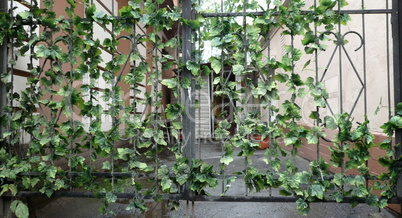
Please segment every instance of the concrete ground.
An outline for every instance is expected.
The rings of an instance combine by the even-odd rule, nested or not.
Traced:
[[[353,208],[348,204],[326,203],[312,203],[309,215],[305,216],[299,215],[295,203],[254,203],[232,202],[194,202],[194,216],[200,218],[253,217],[261,217],[284,218],[292,217],[331,218],[352,218],[367,217],[378,218],[382,217],[387,218],[395,217],[385,209],[378,209],[364,204],[360,204]],[[68,218],[89,217],[93,218],[100,217],[118,217],[122,218],[135,217],[167,217],[178,218],[192,215],[192,204],[181,200],[178,211],[168,211],[163,203],[148,202],[150,210],[143,214],[138,211],[133,210],[129,211],[125,210],[127,202],[123,200],[109,206],[116,213],[113,215],[99,215],[99,209],[101,204],[99,199],[77,198],[59,198],[44,206],[34,211],[37,218]],[[214,166],[215,171],[219,171],[219,160],[221,156],[221,147],[219,143],[203,142],[197,149],[197,158],[201,157],[205,162]],[[233,196],[244,196],[246,191],[244,183],[241,179],[237,179],[231,186],[227,194]],[[257,150],[252,160],[254,165],[259,169],[263,170],[267,166],[264,161],[264,154],[265,150]],[[227,174],[242,170],[244,167],[244,158],[235,156],[235,160],[230,165],[227,170]],[[309,161],[296,156],[294,160],[299,170],[308,170]],[[165,155],[162,161],[168,165],[172,165],[174,158],[170,155]],[[219,196],[223,188],[219,187],[216,190],[207,190],[213,195]],[[249,193],[249,195],[265,196],[269,194],[268,190],[258,193]],[[271,194],[275,196],[278,195],[278,190],[271,190]]]

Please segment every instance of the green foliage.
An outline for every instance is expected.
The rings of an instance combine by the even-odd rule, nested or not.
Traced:
[[[28,207],[21,201],[19,200],[15,200],[11,203],[10,207],[11,211],[19,218],[28,218],[29,216],[29,211]]]
[[[189,183],[190,190],[194,191],[196,194],[201,195],[209,195],[209,193],[204,189],[208,187],[215,188],[218,186],[218,181],[213,170],[213,166],[209,165],[205,163],[201,160],[194,159],[192,163],[191,168],[189,179],[190,185]]]
[[[161,7],[162,1],[129,1],[127,6],[120,8],[118,17],[111,16],[85,1],[85,20],[75,13],[77,1],[67,0],[66,17],[59,17],[51,9],[58,1],[46,0],[43,9],[34,4],[31,10],[21,12],[13,17],[7,13],[0,13],[0,43],[6,36],[14,39],[7,41],[9,47],[19,51],[10,60],[10,65],[15,65],[19,56],[25,55],[40,62],[41,66],[29,66],[30,76],[27,80],[27,87],[20,93],[11,93],[10,75],[6,74],[1,78],[7,85],[10,100],[19,104],[4,107],[1,125],[5,130],[1,136],[0,161],[0,195],[10,194],[18,199],[19,192],[25,190],[38,191],[50,197],[58,190],[80,187],[104,197],[103,213],[108,211],[107,205],[117,201],[117,192],[123,191],[123,184],[129,179],[96,179],[91,175],[98,158],[103,158],[101,169],[106,172],[132,172],[129,187],[135,189],[136,194],[126,208],[146,211],[143,195],[160,202],[163,193],[174,194],[187,187],[197,195],[208,195],[206,189],[218,187],[219,176],[214,167],[192,157],[191,163],[183,156],[181,144],[182,118],[187,112],[181,102],[164,105],[163,94],[157,87],[163,85],[180,99],[182,92],[190,91],[193,82],[198,90],[205,85],[201,76],[213,76],[213,95],[224,99],[228,105],[237,105],[232,112],[234,122],[230,123],[224,110],[219,112],[214,133],[215,139],[221,140],[222,152],[219,162],[221,172],[232,165],[236,156],[244,159],[245,167],[243,171],[245,185],[252,193],[271,188],[280,188],[280,195],[297,197],[297,210],[305,216],[309,211],[311,202],[333,199],[341,203],[345,197],[365,198],[367,204],[383,208],[394,195],[401,170],[401,158],[395,158],[395,146],[391,137],[402,128],[402,102],[395,109],[395,115],[381,127],[388,138],[377,146],[386,153],[377,161],[388,170],[378,177],[373,187],[367,188],[366,183],[372,172],[366,163],[371,157],[371,149],[376,147],[367,117],[363,123],[355,125],[352,117],[345,113],[320,118],[319,110],[326,107],[329,94],[323,82],[303,77],[303,72],[308,70],[311,60],[303,64],[299,73],[296,66],[306,55],[326,49],[326,35],[335,30],[336,24],[346,24],[350,15],[333,12],[339,6],[347,6],[347,1],[322,0],[306,14],[301,10],[306,7],[304,1],[294,0],[285,5],[280,1],[271,2],[277,7],[268,9],[259,17],[248,16],[253,21],[242,23],[231,17],[217,18],[203,18],[199,13],[193,20],[181,18],[182,8]],[[185,62],[165,52],[182,47],[181,37],[164,38],[185,24],[198,33],[191,40],[209,40],[213,47],[220,49],[219,53],[208,58],[209,64],[202,64],[202,51],[191,52],[192,59]],[[308,171],[299,171],[294,162],[298,150],[306,144],[319,144],[327,130],[337,131],[332,140],[330,164],[321,158],[311,162]],[[284,46],[284,55],[280,57],[265,57],[263,39],[268,39],[275,28],[281,28],[285,37],[301,40],[302,48],[296,48],[293,44]],[[270,139],[270,148],[265,151],[266,171],[258,170],[251,160],[259,145],[258,137]],[[308,112],[315,123],[310,129],[300,125],[304,117],[299,100],[307,96],[312,99],[316,110]],[[230,11],[261,10],[255,0],[244,5],[239,1],[234,0],[224,6]],[[17,217],[29,217],[28,206],[20,200],[13,200],[11,209]],[[171,165],[161,164],[160,153],[169,151],[175,154],[175,162]],[[223,196],[237,177],[221,175],[225,184]],[[26,32],[25,24],[34,24],[32,29],[41,29],[39,34]],[[152,172],[154,176],[145,181],[137,175]],[[96,27],[107,35],[104,40],[93,32]],[[136,24],[152,30],[142,36]],[[23,135],[28,133],[30,140],[27,145],[21,146]],[[329,171],[330,167],[340,168],[341,173],[332,175]],[[192,79],[182,76],[184,68],[191,72]],[[230,81],[226,74],[234,75],[243,81]],[[269,109],[270,119],[261,113],[260,108]],[[112,127],[105,128],[104,119],[112,119]],[[174,72],[176,76],[166,78],[162,71]],[[115,147],[123,139],[129,141],[125,147]],[[347,176],[348,170],[358,170],[359,175]],[[76,177],[67,177],[67,171],[81,173]],[[67,162],[68,170],[63,169],[56,163]],[[281,107],[270,104],[281,97]],[[236,126],[237,133],[231,137],[229,130]],[[258,101],[258,108],[245,108]],[[280,145],[280,141],[290,149],[289,153]],[[373,190],[381,190],[381,196],[374,195]],[[80,117],[88,119],[90,124],[84,124]],[[32,176],[25,176],[26,172],[38,172]],[[99,81],[105,81],[104,87],[99,87]],[[281,163],[282,156],[288,158],[285,163]],[[316,32],[316,27],[324,32]]]

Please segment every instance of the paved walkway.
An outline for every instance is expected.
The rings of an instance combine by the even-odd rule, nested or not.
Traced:
[[[274,218],[305,217],[298,214],[295,203],[253,203],[231,202],[194,202],[194,213],[196,218],[206,218],[247,217],[251,218],[264,217]],[[97,217],[113,217],[113,215],[103,216],[99,215],[100,200],[96,199],[61,198],[54,201],[42,208],[36,211],[36,216],[45,218],[58,217],[56,218]],[[384,209],[380,210],[361,203],[353,209],[349,204],[325,203],[312,203],[310,212],[307,217],[316,218],[348,218],[369,217],[378,218],[382,217],[387,218],[393,218],[394,216]],[[109,206],[116,212],[115,216],[120,218],[131,217],[186,217],[186,213],[191,215],[192,211],[191,203],[188,207],[185,201],[180,201],[180,208],[176,211],[168,212],[162,203],[149,203],[151,210],[145,214],[141,214],[137,211],[125,211],[126,201],[121,201]],[[214,166],[215,171],[219,171],[219,160],[221,156],[221,148],[219,144],[208,142],[201,145],[202,150],[197,148],[197,155],[202,158],[205,162]],[[246,189],[242,180],[238,179],[230,188],[226,195],[235,195],[244,196]],[[228,174],[244,170],[244,158],[236,156],[234,162],[230,164],[227,170]],[[252,160],[255,167],[263,170],[266,166],[264,159],[264,150],[257,150]],[[299,170],[308,170],[309,161],[299,157],[295,157],[295,162]],[[166,164],[171,165],[173,160],[172,156],[166,155],[162,161]],[[220,196],[221,186],[216,189],[208,191],[213,195]],[[253,195],[267,195],[268,191],[266,190],[260,193],[256,193]],[[279,190],[273,190],[272,194],[277,195]]]

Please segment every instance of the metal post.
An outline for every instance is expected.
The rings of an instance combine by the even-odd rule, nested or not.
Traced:
[[[3,81],[2,83],[2,78],[4,78],[4,75],[7,74],[8,61],[7,50],[7,35],[6,35],[1,43],[0,48],[0,54],[1,52],[0,59],[0,117],[4,115],[4,108],[6,105],[6,85]],[[8,216],[10,212],[9,207],[11,200],[12,199],[8,198],[4,197],[0,197],[0,217],[4,217]],[[0,3],[0,12],[7,13],[8,13],[8,1],[6,0],[1,0]],[[0,125],[0,139],[3,139],[4,127]],[[5,148],[6,142],[4,141],[0,141],[0,148]]]
[[[402,8],[399,0],[393,0],[393,12],[392,16],[393,32],[393,41],[394,63],[394,104],[396,105],[400,102],[402,102],[402,95],[401,91],[402,85],[402,77],[401,73],[402,65],[402,56],[400,53],[402,50],[402,22],[400,22],[402,19]],[[402,177],[400,174],[399,179],[397,186],[397,193],[398,197],[402,197]],[[397,144],[402,142],[402,130],[397,130],[395,134],[395,143]],[[402,148],[399,146],[396,150],[396,159],[402,155]]]
[[[183,144],[182,151],[185,157],[189,159],[188,160],[190,165],[194,156],[195,158],[195,95],[192,93],[195,93],[195,83],[194,79],[190,70],[183,66],[182,76],[192,82],[191,83],[190,88],[182,90],[183,96],[183,102],[185,110],[185,114],[182,119],[183,125]],[[194,32],[188,25],[184,25],[182,29],[182,55],[184,64],[185,63],[194,59],[192,54],[194,50],[193,36]],[[192,8],[192,0],[184,0],[182,5],[183,9],[183,19],[187,20],[191,20],[195,19],[195,14]],[[186,190],[188,192],[188,186]]]
[[[1,43],[0,50],[1,54],[0,59],[0,75],[1,79],[5,77],[3,76],[7,74],[8,66],[8,58],[7,39],[7,35],[6,35]],[[6,84],[1,80],[0,81],[0,117],[4,115],[4,108],[6,105],[6,94],[7,96]],[[0,3],[0,12],[8,13],[8,1],[6,0],[1,0]],[[0,125],[0,139],[4,138],[3,137],[4,127]],[[1,141],[0,143],[0,147],[4,147],[5,146],[5,142]]]

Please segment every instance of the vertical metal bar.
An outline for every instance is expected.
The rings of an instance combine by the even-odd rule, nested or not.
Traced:
[[[72,172],[72,164],[73,148],[74,140],[72,139],[68,139],[70,140],[69,145],[69,154],[68,158],[69,168],[68,170],[71,174]],[[74,26],[72,22],[70,22],[70,27],[69,36],[71,37],[69,43],[69,56],[71,57],[73,56],[72,52],[73,44],[73,30]],[[72,62],[70,62],[70,79],[69,84],[71,90],[73,86],[73,82],[71,78],[73,78],[73,74],[74,66]],[[74,125],[74,119],[73,106],[70,97],[71,109],[70,108],[72,116],[69,119],[71,123],[71,125]],[[70,189],[71,192],[73,189],[73,184],[72,177],[73,176],[69,175]],[[91,153],[88,155],[91,156]]]
[[[19,139],[20,143],[18,143],[18,152],[20,152],[20,156],[24,156],[22,148],[23,141],[20,140],[23,140],[23,135],[22,133]],[[10,82],[12,85],[9,91],[7,92],[11,93],[14,93],[14,74],[12,73],[10,78]],[[14,55],[14,43],[11,43],[10,48],[10,54],[8,54],[11,58],[15,58]],[[9,68],[8,66],[7,69],[8,70],[11,72],[14,72],[14,66],[12,63]],[[13,101],[14,103],[14,99],[12,97],[9,103],[9,104],[12,109],[14,108]],[[8,7],[10,8],[14,8],[14,0],[11,0],[10,3]],[[9,12],[12,18],[14,18],[14,15],[13,10],[9,10],[11,11]],[[22,131],[22,127],[21,126],[19,131],[23,132]],[[13,109],[12,112],[10,114],[11,116],[14,111]],[[11,127],[7,127],[5,128],[9,128]],[[3,78],[2,76],[1,78]],[[9,144],[11,144],[10,142]],[[8,61],[8,58],[7,59]],[[7,96],[6,97],[7,99]]]
[[[363,12],[362,15],[362,36],[364,41],[363,48],[363,72],[364,90],[364,114],[366,117],[367,113],[367,79],[366,54],[366,42],[365,44],[366,38],[365,18],[365,14]],[[362,8],[365,8],[365,2],[366,1],[362,0]],[[366,188],[370,187],[369,186],[369,180],[366,180]],[[370,162],[366,161],[365,164],[366,167],[368,167]]]
[[[201,101],[201,93],[202,89],[199,89],[198,92],[198,144],[198,158],[201,159],[202,155],[201,136],[201,121],[202,123],[201,114],[201,106],[202,108]],[[202,46],[201,39],[201,29],[198,29],[197,34],[198,51],[199,50],[201,50],[201,44]],[[200,6],[202,1],[198,0],[198,5]],[[201,61],[202,58],[198,58],[201,59],[196,62]],[[201,74],[201,78],[202,80],[202,76]],[[204,92],[203,94],[205,94]]]
[[[198,126],[198,133],[197,131],[198,137],[197,143],[198,147],[198,158],[201,159],[202,150],[201,149],[201,121],[202,123],[201,114],[201,106],[202,108],[201,101],[201,90],[202,89],[198,90],[198,96],[197,94],[198,102],[198,120],[197,118]],[[200,43],[199,44],[200,46]],[[200,50],[200,47],[199,48]]]
[[[401,91],[402,83],[402,77],[401,73],[402,65],[402,56],[400,53],[402,50],[402,22],[400,22],[402,19],[402,9],[401,4],[399,0],[393,0],[393,15],[392,13],[393,34],[394,68],[394,104],[396,105],[400,102],[402,102],[402,95]],[[400,174],[397,186],[397,195],[398,197],[402,196],[402,177]],[[395,143],[397,144],[402,142],[402,130],[397,130],[395,134]],[[396,149],[395,157],[398,158],[402,155],[402,149],[399,145]]]
[[[8,60],[8,52],[7,45],[8,41],[7,39],[7,35],[6,35],[1,43],[0,50],[1,54],[0,61],[0,77],[2,78],[7,74]],[[6,85],[1,79],[0,82],[0,117],[4,115],[4,107],[6,106],[7,102],[7,97],[6,99],[7,94]],[[1,1],[0,2],[0,11],[6,13],[8,13],[8,1],[4,0],[3,0]],[[0,139],[4,139],[3,138],[3,134],[5,130],[3,126],[0,126]],[[0,147],[5,147],[6,142],[2,140],[1,141]]]
[[[192,218],[195,218],[195,205],[193,200],[192,203]]]
[[[90,172],[92,172],[94,167],[93,166],[93,162],[91,157],[93,153],[93,144],[92,139],[93,135],[91,134],[90,133],[90,137],[89,141],[90,145],[89,152],[90,150],[89,158],[90,156],[89,161],[90,159],[89,164]],[[89,85],[91,88],[93,84],[93,80],[91,78],[91,77],[90,73],[87,72],[88,77],[89,81]],[[90,89],[89,94],[89,101],[93,101],[93,91],[94,90]],[[90,31],[91,40],[92,39],[94,39],[94,31],[93,27]],[[91,123],[92,123],[93,119],[92,115],[90,115],[89,120],[89,124],[88,128],[89,128]],[[91,7],[94,3],[93,0],[90,1]],[[94,24],[93,20],[91,23],[92,27]],[[84,5],[84,9],[85,11],[85,7]]]
[[[177,143],[178,149],[180,152],[182,149],[183,144],[181,138],[182,140],[183,132],[181,132],[178,137],[177,139]],[[182,26],[180,22],[178,25],[178,32],[176,35],[177,42],[178,40],[179,42],[183,34],[179,34],[182,33]],[[183,104],[183,99],[181,98],[182,94],[182,90],[180,89],[178,90],[177,99],[177,103],[181,105]],[[182,52],[182,48],[179,47],[181,46],[177,46],[175,60],[179,60],[180,56],[180,55]],[[182,77],[182,73],[179,69],[177,72],[177,78],[181,78]]]
[[[276,106],[273,101],[269,101],[269,103],[267,121],[268,126],[271,127],[273,118],[275,118],[275,115],[273,110],[272,110],[274,105]],[[271,49],[271,38],[275,36],[273,35],[272,34],[272,30],[268,35],[267,45],[268,53],[268,59],[267,64],[269,64],[271,59],[272,58]],[[273,150],[271,149],[276,149],[273,145],[274,139],[272,131],[270,134],[269,132],[269,146],[266,152],[268,152],[268,149]],[[271,66],[269,65],[269,80],[272,81],[275,76],[275,71],[271,69]],[[272,170],[272,162],[273,161],[269,161],[268,168],[269,166],[269,170]],[[272,159],[272,152],[269,152],[269,154],[267,158],[270,160]],[[272,194],[272,187],[269,187],[269,195],[271,198]],[[268,3],[267,10],[271,9],[269,4]]]
[[[152,80],[153,86],[154,99],[153,101],[155,105],[153,107],[154,117],[152,121],[151,122],[153,126],[158,128],[158,122],[159,118],[158,114],[160,113],[157,111],[161,109],[155,104],[155,103],[159,101],[157,94],[158,92],[158,80],[160,73],[158,66],[159,59],[158,57],[162,54],[157,53],[160,51],[157,49],[155,49],[154,52],[152,59],[152,63],[154,63],[154,67],[155,69],[153,71],[151,70],[153,74],[157,75],[156,80],[155,77],[150,79]],[[159,148],[158,143],[155,142],[155,169],[155,174],[157,175],[158,170],[159,166],[159,151],[158,153]],[[158,180],[155,181],[156,187],[159,187],[158,182]],[[155,43],[156,46],[159,42],[159,38]]]
[[[194,79],[190,70],[183,66],[182,76],[187,79],[192,83],[188,89],[183,89],[183,100],[185,111],[186,112],[182,119],[183,125],[183,144],[182,151],[184,155],[188,160],[190,165],[192,162],[192,160],[195,156],[195,96],[191,94],[195,91],[195,83]],[[182,52],[183,62],[185,63],[192,60],[192,55],[194,48],[194,44],[192,40],[193,35],[194,31],[187,25],[183,25],[182,30]],[[183,15],[183,19],[188,20],[195,19],[195,15],[192,9],[192,0],[184,0],[182,6]],[[189,192],[188,186],[186,188],[185,192]]]
[[[220,60],[221,62],[220,81],[222,84],[220,89],[223,89],[225,78],[224,79],[225,72],[224,55],[224,50],[225,49],[221,48],[221,56]],[[225,105],[224,107],[224,100],[225,96],[221,96],[221,101],[217,108],[219,108],[220,111],[217,112],[221,114],[218,114],[218,124],[221,120],[223,118],[219,116],[224,112]],[[221,192],[224,193],[225,185],[226,174],[224,168],[222,168],[221,173],[223,177],[222,179],[221,186]],[[225,152],[224,143],[223,144],[224,138],[222,141],[222,139],[218,142],[220,143],[222,156],[223,156]],[[221,13],[225,12],[224,11],[224,0],[221,0],[220,3]],[[223,24],[225,17],[221,17],[220,20],[222,24],[220,25],[224,25]],[[220,36],[220,40],[223,40],[224,34],[223,36],[223,32],[221,32]]]
[[[206,134],[206,138],[209,138],[211,141],[213,137],[213,118],[214,120],[213,111],[213,97],[212,93],[213,87],[213,72],[211,72],[207,79],[208,83],[208,111],[209,127],[209,131],[207,135]]]
[[[246,71],[248,67],[247,65],[248,65],[247,61],[248,57],[247,52],[248,54],[248,46],[247,39],[248,41],[247,34],[247,19],[246,15],[247,7],[247,0],[244,0],[243,4],[243,14],[244,12],[243,19],[243,28],[244,34],[243,38],[244,52],[244,62],[243,66]],[[246,156],[245,159],[245,175],[249,174],[248,173],[248,165],[249,161],[248,160],[248,156]],[[249,103],[248,100],[247,100],[245,108],[246,116],[250,116],[248,114],[249,110],[248,112]],[[249,190],[246,185],[245,190],[245,195],[248,196],[249,194]],[[252,83],[254,83],[254,74],[252,78]],[[252,103],[254,106],[254,99],[252,96]]]
[[[339,104],[338,113],[340,114],[344,112],[343,107],[343,86],[342,81],[343,83],[343,79],[342,64],[343,66],[342,59],[342,42],[341,43],[342,35],[341,27],[342,29],[341,22],[339,22],[338,27],[338,42],[337,42],[340,49],[339,50],[339,96]],[[341,3],[342,2],[338,1],[338,11],[340,11],[341,7],[340,8]]]
[[[339,96],[339,102],[340,102],[338,111],[339,111],[340,114],[344,112],[343,105],[343,76],[342,65],[343,65],[342,61],[342,57],[343,41],[341,41],[342,39],[342,29],[341,22],[339,22],[338,27],[338,32],[339,30],[338,37],[338,43],[337,41],[339,48]],[[341,165],[341,173],[344,174],[345,172],[345,161],[343,158]],[[341,2],[342,1],[338,0],[338,11],[342,10],[341,9]],[[341,145],[341,149],[342,151],[344,147],[344,143],[342,143]]]
[[[387,100],[388,104],[388,108],[392,108],[391,104],[392,100],[391,91],[391,77],[390,54],[390,20],[389,13],[386,13],[386,35],[387,41],[386,39],[387,57],[387,89],[388,98]],[[392,110],[388,110],[388,118],[391,118],[392,114]],[[386,9],[389,9],[390,5],[388,0],[386,2]]]
[[[317,85],[319,81],[319,77],[318,56],[318,52],[316,49],[314,53],[315,63],[315,70],[316,78],[315,76],[316,83]],[[318,140],[316,147],[316,158],[318,162],[320,155],[320,140]],[[317,107],[316,108],[317,116],[316,121],[315,121],[317,126],[321,125],[320,124],[319,109],[321,108]],[[318,29],[316,25],[314,25],[314,33],[317,38],[318,38],[317,35]],[[314,8],[316,11],[317,5],[317,0],[315,0],[314,3]]]
[[[114,114],[115,108],[114,108],[116,103],[115,98],[115,81],[115,72],[113,72],[113,77],[110,82],[110,83],[112,86],[111,90],[113,98],[112,103],[112,107],[108,109],[114,113],[111,113],[112,117],[112,127],[113,129],[117,122],[116,116],[115,118]],[[111,171],[113,175],[115,170],[114,164],[115,165],[114,159],[115,149],[115,141],[112,141],[113,147],[113,148],[111,152]],[[115,25],[116,24],[112,23],[112,35],[111,37],[113,41],[116,40],[115,37]],[[111,183],[112,187],[112,192],[114,192],[115,178],[116,177],[112,176],[112,181]],[[115,0],[112,0],[112,16],[114,16],[115,4]],[[112,57],[113,59],[115,55],[117,55],[118,51],[117,53],[118,48],[116,46],[116,50],[113,51]]]
[[[366,47],[366,42],[363,45],[363,70],[364,92],[364,113],[366,116],[367,112],[367,72]],[[365,19],[365,15],[366,14],[362,13],[362,36],[365,42],[366,37],[365,38],[366,34]],[[365,2],[366,1],[362,0],[362,8],[365,8]]]

